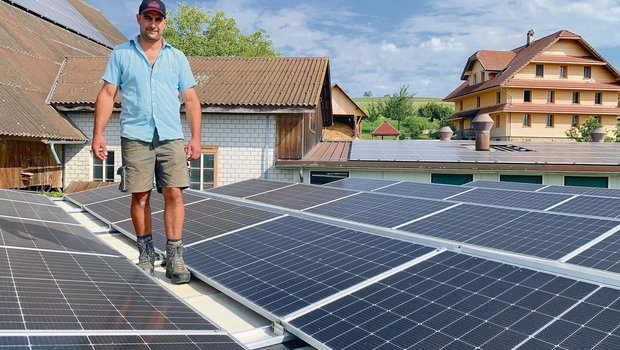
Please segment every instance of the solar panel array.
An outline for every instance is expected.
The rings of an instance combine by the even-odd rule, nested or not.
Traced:
[[[10,1],[40,16],[65,27],[91,39],[111,47],[112,45],[107,38],[103,35],[78,11],[66,0],[12,0]]]
[[[181,347],[211,349],[245,349],[241,345],[137,268],[134,263],[119,255],[46,197],[13,191],[0,191],[0,271],[0,349],[33,349],[122,347],[135,348],[142,346]]]
[[[575,273],[570,260],[614,235],[620,226],[620,220],[547,212],[539,209],[514,209],[489,203],[471,204],[457,201],[456,197],[472,192],[472,188],[443,185],[438,196],[431,188],[402,182],[360,181],[322,186],[283,184],[269,181],[251,180],[202,193],[187,191],[193,195],[208,199],[187,205],[188,218],[184,241],[189,241],[185,256],[188,267],[195,275],[272,320],[283,323],[287,330],[320,349],[382,349],[429,348],[498,349],[546,347],[573,348],[580,337],[588,337],[588,344],[600,348],[617,340],[620,323],[620,310],[594,303],[601,292],[620,296],[620,278],[603,283],[601,277],[583,281],[584,272]],[[612,323],[604,326],[586,317],[568,334],[558,335],[563,322],[574,323],[573,310],[580,310],[585,305],[597,305]],[[544,203],[556,205],[568,196],[537,193],[544,196],[532,197],[532,192],[506,190],[506,194],[522,198],[555,198]],[[510,263],[489,260],[482,257],[481,246],[494,249],[496,259],[506,258]],[[513,265],[520,261],[532,267],[532,256],[541,261],[538,270]],[[252,210],[254,219],[241,220],[238,213]],[[382,193],[399,185],[403,191]],[[433,246],[416,243],[421,236],[433,239],[421,241]],[[162,227],[161,221],[155,218],[154,226]],[[545,272],[552,261],[555,269]],[[468,254],[459,253],[466,245]],[[488,199],[502,200],[494,195]]]

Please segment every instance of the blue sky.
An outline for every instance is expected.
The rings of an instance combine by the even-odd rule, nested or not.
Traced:
[[[444,97],[461,83],[460,75],[468,57],[479,49],[508,50],[525,44],[527,30],[534,29],[536,39],[563,29],[579,34],[604,56],[611,64],[620,70],[620,0],[573,1],[559,0],[498,0],[453,0],[431,1],[396,0],[295,0],[186,0],[185,3],[213,11],[224,11],[227,16],[235,18],[240,28],[246,35],[264,27],[273,41],[275,48],[285,56],[326,56],[330,58],[332,83],[338,83],[353,97],[361,96],[366,91],[371,91],[375,97],[394,93],[403,85],[409,85],[409,90],[419,96]],[[100,10],[126,36],[136,35],[138,31],[135,19],[140,0],[84,0]],[[177,1],[167,0],[166,4],[170,10],[177,6]]]

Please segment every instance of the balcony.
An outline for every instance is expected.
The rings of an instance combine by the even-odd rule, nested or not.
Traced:
[[[474,140],[475,138],[474,128],[467,128],[465,129],[461,129],[456,131],[454,139],[458,140]]]

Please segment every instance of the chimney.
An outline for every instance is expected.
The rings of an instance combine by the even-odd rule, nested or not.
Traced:
[[[489,114],[484,113],[478,115],[473,119],[472,124],[474,130],[475,136],[475,147],[476,151],[490,151],[490,130],[494,123],[492,119]]]
[[[530,46],[532,39],[534,35],[535,34],[533,29],[530,29],[527,33],[527,45],[525,46]]]
[[[604,127],[599,127],[594,129],[593,129],[590,134],[592,142],[599,143],[601,143],[605,141],[606,132]]]

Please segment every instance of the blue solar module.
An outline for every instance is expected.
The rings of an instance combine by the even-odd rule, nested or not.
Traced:
[[[572,194],[574,195],[585,194],[591,191],[593,189],[590,187],[570,186],[566,186],[550,185],[538,191],[540,192],[557,193]]]
[[[187,204],[185,207],[185,220],[183,228],[183,241],[185,246],[190,245],[202,240],[275,218],[280,215],[258,209],[250,208],[224,202],[213,199]],[[159,212],[152,215],[152,232],[155,246],[161,251],[165,251],[166,240],[165,229],[163,219],[163,212]],[[113,226],[134,239],[135,233],[132,221],[128,218],[127,220],[115,223]]]
[[[378,193],[384,193],[405,196],[411,196],[436,199],[443,199],[467,191],[468,189],[460,186],[410,182],[401,182],[388,187],[382,188],[376,191]]]
[[[399,225],[449,207],[455,204],[444,202],[424,199],[393,196],[385,195],[374,193],[361,193],[315,207],[308,210],[308,212],[347,220],[355,222],[360,222],[383,227],[394,227]]]
[[[585,218],[545,212],[533,212],[469,205],[462,205],[399,228],[402,230],[467,243],[550,259],[558,259],[618,226],[619,222],[610,220]]]
[[[93,40],[111,47],[112,45],[107,38],[100,33],[91,23],[66,0],[11,0],[11,2],[16,4],[53,22],[59,24]]]
[[[204,334],[144,334],[134,333],[109,335],[102,332],[101,335],[55,335],[39,336],[35,335],[25,336],[0,336],[0,349],[13,349],[17,350],[26,349],[40,350],[51,349],[148,349],[164,349],[168,348],[181,349],[229,350],[246,349],[237,343],[228,335],[208,333]]]
[[[214,281],[273,315],[284,316],[363,281],[434,250],[419,245],[293,217],[285,217],[186,248],[185,263],[199,276]]]
[[[596,290],[599,286],[553,275],[450,252],[444,252],[405,270],[296,318],[289,322],[308,341],[314,341],[334,349],[512,349],[536,334],[554,326],[556,318],[579,304],[581,300]],[[589,323],[593,330],[597,330],[601,341],[608,336],[602,331],[620,326],[620,317],[605,326]],[[620,290],[610,290],[615,297],[620,296]],[[554,344],[566,343],[568,339],[559,339]]]
[[[82,206],[122,197],[129,197],[131,194],[119,191],[118,186],[114,185],[112,185],[68,194],[64,198],[77,205]]]
[[[358,191],[372,191],[380,188],[398,183],[398,181],[382,180],[374,179],[354,178],[350,177],[325,184],[324,186],[344,189]]]
[[[37,220],[52,222],[58,222],[62,223],[67,222],[75,222],[63,209],[50,202],[50,204],[38,204],[26,202],[6,200],[0,199],[0,216]]]
[[[45,196],[38,194],[28,192],[24,191],[10,190],[0,189],[0,200],[20,201],[35,204],[41,204],[54,205],[50,199]]]
[[[620,234],[616,233],[605,239],[567,261],[569,263],[585,266],[617,273],[620,273]]]
[[[330,201],[342,198],[356,193],[357,192],[333,188],[329,188],[322,186],[299,184],[294,184],[296,185],[274,190],[270,192],[254,195],[247,197],[247,199],[271,205],[274,205],[289,209],[298,210],[306,209],[318,205],[326,203]]]
[[[590,188],[592,189],[584,194],[586,194],[590,196],[598,196],[609,197],[620,198],[620,189],[600,188]]]
[[[569,195],[550,193],[528,192],[522,191],[510,191],[498,189],[476,188],[472,190],[455,196],[449,200],[469,203],[473,203],[502,206],[514,208],[520,208],[538,210],[543,210],[568,199],[572,197]]]
[[[464,184],[461,186],[468,187],[490,188],[499,189],[515,190],[532,191],[536,191],[544,188],[548,185],[539,184],[525,183],[502,181],[477,180]]]
[[[581,195],[573,199],[554,208],[553,211],[558,212],[604,217],[612,218],[616,218],[620,217],[620,198],[597,197]]]
[[[213,188],[206,191],[206,192],[220,194],[235,197],[242,198],[274,190],[292,185],[291,183],[254,179],[253,179],[243,181],[220,187]]]

